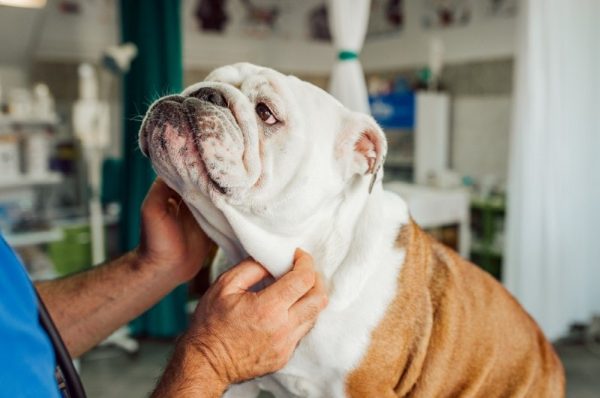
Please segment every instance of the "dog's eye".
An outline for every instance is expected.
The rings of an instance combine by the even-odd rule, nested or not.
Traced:
[[[278,122],[278,121],[272,113],[268,106],[263,103],[259,103],[256,107],[256,112],[259,117],[267,124],[269,125],[273,125]]]

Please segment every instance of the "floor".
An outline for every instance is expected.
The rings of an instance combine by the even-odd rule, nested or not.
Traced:
[[[142,341],[140,352],[135,356],[129,356],[114,348],[103,348],[94,350],[83,358],[81,364],[83,382],[89,398],[109,398],[118,397],[139,398],[149,396],[170,354],[172,343],[157,341]],[[600,398],[600,356],[591,353],[587,348],[580,344],[568,343],[562,343],[556,347],[565,367],[567,376],[567,398]]]

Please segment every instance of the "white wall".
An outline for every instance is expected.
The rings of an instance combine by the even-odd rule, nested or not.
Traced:
[[[282,1],[278,2],[281,15],[276,25],[274,34],[261,33],[251,29],[244,22],[246,11],[238,0],[229,1],[227,12],[230,19],[223,34],[212,34],[199,31],[197,22],[193,15],[197,0],[183,0],[184,65],[185,69],[209,69],[231,63],[245,61],[265,65],[287,72],[328,75],[335,59],[335,52],[330,43],[321,42],[310,40],[308,36],[307,23],[308,11],[320,3],[324,0]]]
[[[25,62],[30,59],[37,44],[36,39],[39,35],[39,31],[43,18],[44,12],[36,9],[29,9],[5,6],[0,6],[0,64],[17,64]]]
[[[444,60],[448,63],[457,63],[470,61],[503,58],[513,56],[515,49],[515,18],[505,17],[498,17],[492,18],[486,15],[485,2],[480,0],[471,1],[472,7],[472,15],[469,23],[463,26],[441,29],[424,29],[421,24],[422,9],[424,1],[420,0],[405,0],[405,25],[402,31],[384,38],[374,38],[366,42],[360,58],[366,71],[373,71],[423,65],[428,62],[429,54],[429,42],[432,37],[437,37],[442,41],[444,48]]]
[[[81,9],[80,14],[68,15],[60,12],[57,5],[58,0],[50,0],[46,8],[43,28],[34,56],[41,59],[79,61],[97,61],[103,49],[119,41],[119,30],[117,16],[117,1],[88,1],[78,2]]]
[[[485,96],[481,97],[462,97],[453,99],[452,108],[451,164],[453,168],[462,174],[480,179],[492,176],[500,182],[506,181],[508,165],[508,149],[512,101],[510,97],[504,96]]]
[[[2,94],[5,99],[11,89],[17,87],[22,87],[28,85],[28,76],[26,68],[22,65],[0,64],[0,86],[2,90]]]
[[[209,34],[199,31],[196,20],[193,15],[197,0],[182,0],[184,68],[205,70],[233,62],[247,61],[266,65],[289,72],[327,75],[336,57],[331,44],[309,40],[306,25],[307,12],[323,0],[313,0],[295,1],[285,0],[280,2],[281,16],[278,20],[275,34],[249,34],[249,30],[245,23],[245,10],[238,0],[228,1],[228,12],[230,20],[225,34]],[[58,0],[50,0],[44,17],[42,31],[31,55],[39,59],[73,61],[85,60],[96,61],[103,49],[119,41],[118,10],[110,6],[113,2],[80,2],[81,12],[76,15],[66,15],[58,11],[56,4]]]
[[[308,38],[307,19],[308,11],[325,0],[284,0],[277,2],[281,12],[274,34],[259,34],[250,30],[245,23],[245,11],[240,2],[236,0],[228,1],[228,15],[230,19],[225,34],[207,34],[199,31],[196,20],[193,15],[197,0],[182,0],[184,51],[184,68],[189,69],[208,69],[225,64],[242,61],[248,61],[266,65],[289,72],[328,75],[335,60],[335,52],[330,43],[314,41]],[[473,2],[471,21],[464,27],[447,28],[442,30],[427,30],[421,27],[423,0],[405,0],[405,25],[402,31],[383,37],[375,37],[366,41],[361,57],[366,72],[426,64],[428,59],[429,39],[436,35],[444,42],[446,62],[451,63],[507,57],[514,54],[515,18],[498,17],[492,18],[486,15],[485,2],[478,0]],[[38,58],[76,60],[84,59],[97,60],[101,50],[119,41],[118,14],[113,2],[80,2],[82,9],[81,14],[74,16],[60,13],[56,7],[57,0],[50,0],[44,19],[44,26],[33,54]]]

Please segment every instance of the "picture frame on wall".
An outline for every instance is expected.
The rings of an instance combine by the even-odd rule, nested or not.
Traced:
[[[404,0],[371,0],[371,9],[368,27],[367,30],[367,37],[382,36],[398,33],[403,30],[405,21],[405,15]]]
[[[470,22],[472,14],[472,7],[471,0],[422,0],[422,24],[425,29],[438,29],[465,26]]]

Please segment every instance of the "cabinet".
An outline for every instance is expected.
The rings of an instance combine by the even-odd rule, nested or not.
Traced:
[[[437,174],[448,168],[449,144],[449,126],[450,100],[447,93],[420,91],[419,92],[395,93],[371,96],[369,100],[373,117],[385,131],[388,142],[388,152],[385,164],[386,180],[399,180],[426,185],[436,178]]]
[[[442,236],[434,234],[441,241],[456,249],[463,257],[467,258],[470,250],[469,207],[469,194],[467,190],[462,188],[445,189],[405,183],[401,182],[390,182],[383,185],[385,189],[396,193],[404,199],[413,218],[421,227],[429,231],[442,228],[456,228],[456,233],[452,232],[445,235],[452,235],[452,239],[446,239]]]
[[[61,174],[49,171],[49,157],[50,139],[47,134],[58,126],[58,120],[54,118],[48,119],[26,119],[0,116],[0,141],[4,147],[3,169],[0,173],[0,229],[6,240],[13,248],[18,249],[44,244],[60,240],[63,236],[62,230],[52,225],[44,216],[47,204],[48,189],[53,186],[62,183],[63,179]]]

